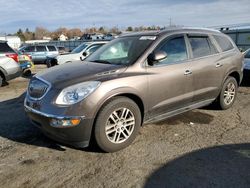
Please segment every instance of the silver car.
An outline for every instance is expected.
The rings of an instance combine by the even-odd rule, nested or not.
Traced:
[[[250,49],[246,50],[243,54],[244,54],[244,62],[245,60],[244,66],[244,70],[246,70],[250,71]]]
[[[21,52],[30,55],[32,57],[32,61],[35,63],[46,63],[47,57],[54,56],[55,56],[59,55],[59,51],[56,46],[52,45],[32,45],[30,46],[26,46],[20,49]]]
[[[0,86],[4,85],[4,83],[21,75],[22,74],[22,70],[18,62],[18,54],[10,47],[9,46],[6,41],[0,41]]]

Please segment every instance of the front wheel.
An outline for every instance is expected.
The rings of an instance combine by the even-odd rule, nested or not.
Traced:
[[[141,115],[140,110],[136,103],[132,100],[128,98],[124,97],[116,97],[108,102],[100,111],[97,118],[95,125],[95,138],[98,145],[101,149],[107,152],[114,152],[122,149],[126,147],[132,143],[136,136],[139,130],[141,123]]]
[[[219,107],[223,110],[225,110],[231,107],[235,101],[237,94],[238,89],[238,85],[236,79],[233,77],[228,77],[224,83],[220,94],[218,98],[218,103]]]

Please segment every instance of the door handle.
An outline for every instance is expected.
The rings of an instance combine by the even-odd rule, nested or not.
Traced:
[[[188,75],[192,74],[192,71],[190,70],[186,70],[184,73],[184,75]]]
[[[216,66],[216,68],[222,67],[223,65],[219,63],[217,63]]]

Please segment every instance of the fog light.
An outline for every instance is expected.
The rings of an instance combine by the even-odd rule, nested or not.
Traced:
[[[56,127],[66,127],[75,126],[79,124],[81,120],[77,118],[73,119],[51,119],[50,124],[51,126]]]

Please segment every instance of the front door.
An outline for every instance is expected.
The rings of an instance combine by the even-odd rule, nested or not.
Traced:
[[[190,68],[190,62],[188,62],[188,53],[184,35],[179,35],[166,39],[158,45],[154,51],[165,51],[167,54],[167,58],[164,60],[153,65],[147,67],[148,78],[149,114],[149,118],[160,115],[182,108],[191,104],[193,95],[193,80],[192,71]]]

